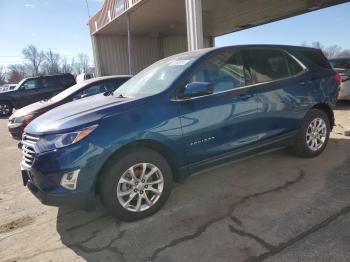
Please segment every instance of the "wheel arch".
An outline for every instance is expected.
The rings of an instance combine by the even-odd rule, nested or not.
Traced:
[[[145,148],[153,150],[165,157],[169,164],[171,168],[173,173],[173,177],[174,181],[178,182],[182,182],[182,177],[180,173],[180,169],[177,163],[176,157],[172,150],[167,146],[157,141],[148,139],[143,139],[145,140],[140,140],[132,142],[121,147],[112,154],[105,162],[99,170],[96,182],[95,189],[95,194],[99,194],[100,185],[103,179],[104,170],[108,167],[108,165],[112,162],[117,158],[123,155],[128,153],[128,152],[137,148]]]
[[[0,100],[0,102],[6,102],[10,104],[14,109],[15,107],[15,103],[13,102],[11,98],[5,97],[1,97]]]
[[[330,124],[331,130],[332,130],[335,124],[335,120],[334,113],[331,107],[326,103],[319,103],[315,105],[310,109],[317,109],[322,111],[325,112],[328,117]]]

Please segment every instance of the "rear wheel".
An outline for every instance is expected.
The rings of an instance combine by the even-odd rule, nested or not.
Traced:
[[[158,153],[150,149],[142,148],[124,154],[115,162],[108,165],[103,176],[100,190],[102,201],[108,210],[116,217],[124,221],[134,221],[148,216],[158,211],[166,201],[170,194],[172,186],[172,171],[166,159]]]
[[[11,104],[8,102],[4,101],[0,101],[0,116],[9,116],[12,112],[13,108]]]
[[[314,157],[320,154],[325,148],[328,142],[329,137],[330,133],[330,124],[329,119],[326,113],[320,110],[316,109],[311,109],[307,114],[305,118],[303,123],[298,132],[297,139],[295,146],[295,150],[297,155],[301,157]]]

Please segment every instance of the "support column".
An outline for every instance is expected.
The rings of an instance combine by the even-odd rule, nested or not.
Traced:
[[[188,50],[190,51],[198,49],[203,48],[203,34],[202,13],[202,0],[185,0],[186,4],[186,12],[187,28],[187,32]]]
[[[93,35],[91,36],[92,44],[93,54],[94,58],[95,70],[95,76],[97,77],[102,76],[102,70],[100,62],[100,49],[99,49],[97,36]]]
[[[130,14],[127,14],[127,20],[128,42],[128,65],[129,75],[132,75],[133,73],[132,56],[132,46],[131,31],[130,18]]]

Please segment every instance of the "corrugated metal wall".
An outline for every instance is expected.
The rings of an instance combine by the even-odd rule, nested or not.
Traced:
[[[184,36],[174,36],[158,38],[154,37],[150,37],[132,36],[133,73],[135,74],[156,61],[165,57],[178,53],[185,52],[187,49],[187,38]],[[96,70],[96,74],[99,75],[128,74],[128,53],[127,36],[99,35],[94,35],[92,38]],[[208,47],[212,45],[209,37],[204,38],[205,46]]]
[[[123,36],[100,35],[96,36],[93,36],[96,70],[97,75],[128,74],[128,52],[127,37]],[[160,59],[158,43],[157,38],[147,37],[133,37],[132,40],[133,64],[133,69],[134,73],[138,72],[149,65]]]

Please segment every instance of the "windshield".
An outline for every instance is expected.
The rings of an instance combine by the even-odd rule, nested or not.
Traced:
[[[86,82],[80,82],[82,83],[76,84],[66,89],[50,99],[51,101],[56,102],[60,101],[66,98],[74,93],[78,91],[88,83]]]
[[[135,97],[155,95],[167,89],[183,71],[189,67],[199,56],[203,52],[195,52],[191,53],[182,54],[166,58],[155,63],[145,69],[136,75],[117,89],[114,93],[115,96]]]
[[[23,79],[16,85],[16,89],[22,85],[26,80],[27,80],[29,79],[25,78]]]

